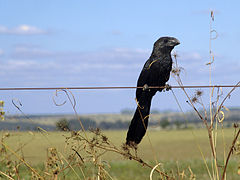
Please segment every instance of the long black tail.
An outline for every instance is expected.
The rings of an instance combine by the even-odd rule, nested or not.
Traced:
[[[129,128],[127,135],[126,142],[126,144],[130,145],[130,144],[134,143],[139,144],[141,141],[146,132],[146,128],[147,130],[149,116],[151,104],[152,96],[148,96],[147,98],[145,97],[140,99],[138,103],[138,107],[137,107]]]

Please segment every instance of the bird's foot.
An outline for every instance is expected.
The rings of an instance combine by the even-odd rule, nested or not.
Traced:
[[[146,83],[143,87],[143,91],[150,90],[148,85]]]
[[[135,151],[137,150],[137,143],[133,141],[128,141],[126,143],[127,148],[129,147],[129,148],[135,149]],[[136,152],[135,153],[136,153]]]
[[[165,89],[164,87],[163,91],[168,91],[172,89],[172,88],[169,84],[165,84]]]

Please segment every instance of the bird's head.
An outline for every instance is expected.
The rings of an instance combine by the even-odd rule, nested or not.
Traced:
[[[153,51],[153,55],[157,56],[162,54],[163,53],[170,53],[175,46],[181,43],[180,42],[178,39],[177,39],[173,37],[162,37],[158,39],[154,44]]]

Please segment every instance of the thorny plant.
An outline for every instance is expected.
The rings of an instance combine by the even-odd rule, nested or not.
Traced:
[[[111,175],[107,170],[111,166],[105,161],[103,161],[102,156],[107,153],[112,152],[116,153],[126,159],[133,160],[141,164],[141,165],[152,169],[150,176],[150,179],[152,179],[153,171],[157,171],[162,179],[175,179],[179,178],[195,179],[195,175],[194,175],[189,166],[187,174],[184,170],[176,172],[171,171],[170,173],[165,172],[162,167],[161,171],[156,167],[162,165],[161,163],[153,167],[152,165],[145,161],[137,155],[137,147],[135,146],[130,147],[124,143],[123,143],[121,147],[118,147],[111,142],[108,137],[103,134],[99,128],[90,130],[92,135],[87,140],[81,131],[71,133],[72,136],[66,137],[67,144],[71,144],[72,150],[75,151],[80,161],[84,164],[92,163],[94,165],[96,174],[95,176],[100,179],[112,179]]]
[[[174,179],[177,177],[186,177],[184,170],[174,173],[172,170],[168,175],[164,170],[160,170],[145,161],[137,155],[137,146],[128,147],[125,143],[120,147],[118,147],[111,142],[108,137],[103,134],[99,129],[92,129],[88,133],[82,125],[82,130],[78,131],[79,132],[72,131],[70,136],[66,136],[66,145],[73,151],[67,158],[54,147],[49,147],[47,150],[47,158],[43,172],[39,172],[28,164],[25,160],[23,153],[18,154],[27,143],[23,144],[15,151],[8,146],[4,141],[6,138],[10,137],[10,133],[6,133],[2,138],[1,143],[1,151],[2,163],[5,163],[7,168],[5,171],[0,171],[1,176],[11,179],[15,178],[20,179],[21,175],[19,172],[19,166],[26,166],[31,174],[31,179],[57,179],[61,178],[65,179],[66,175],[65,176],[66,171],[73,171],[78,180],[81,176],[85,179],[113,179],[109,173],[110,165],[104,160],[103,155],[110,152],[113,152],[118,154],[124,158],[135,161],[141,164],[141,165],[152,169],[151,175],[151,179],[154,171],[158,172],[162,178],[160,179]],[[64,105],[67,101],[57,104],[55,99],[60,91],[64,92],[74,111],[81,125],[82,123],[75,108],[76,106],[75,96],[68,90],[57,90],[53,99],[55,104],[59,106]],[[22,103],[18,99],[14,99],[12,103],[24,116],[26,116],[21,109]],[[17,157],[18,161],[14,161],[9,158],[13,155]],[[189,177],[195,177],[189,167]],[[80,169],[81,175],[77,174],[76,169]],[[89,170],[89,165],[92,169]]]
[[[185,94],[188,100],[186,101],[194,110],[207,129],[212,156],[212,173],[211,173],[204,157],[205,164],[208,171],[208,174],[211,180],[220,180],[218,179],[226,180],[226,171],[230,157],[235,149],[236,151],[235,145],[240,133],[240,129],[236,123],[234,126],[236,132],[233,138],[232,144],[229,151],[227,156],[224,148],[224,158],[223,167],[219,163],[217,153],[216,151],[217,147],[217,136],[218,124],[220,124],[223,135],[224,140],[223,126],[224,116],[224,110],[229,110],[224,105],[224,103],[231,95],[234,90],[240,85],[240,81],[229,91],[225,97],[223,97],[223,90],[220,88],[214,88],[210,89],[210,93],[209,112],[206,108],[206,106],[203,102],[202,97],[203,92],[201,90],[197,90],[193,96],[191,97],[187,92],[183,85],[182,81],[180,77],[180,74],[183,68],[179,67],[177,61],[178,56],[176,52],[173,55],[175,61],[175,65],[172,71],[175,79]],[[210,20],[210,34],[209,47],[210,61],[205,65],[209,66],[209,82],[210,86],[212,85],[211,74],[211,66],[214,62],[214,56],[213,52],[211,48],[212,40],[215,40],[218,36],[217,31],[212,28],[212,23],[214,20],[214,13],[215,12],[211,11]],[[213,33],[216,33],[215,37],[211,37]],[[214,94],[216,95],[214,102],[213,99]],[[200,108],[196,107],[200,104]],[[237,150],[238,154],[239,154],[239,149]],[[220,102],[221,98],[223,100]],[[199,110],[202,109],[203,111]],[[239,167],[240,170],[240,164]]]
[[[174,179],[179,178],[183,179],[189,176],[188,180],[189,179],[194,179],[195,177],[189,166],[187,174],[185,170],[180,171],[180,169],[174,173],[173,170],[169,173],[165,172],[163,168],[158,169],[138,156],[137,151],[137,146],[128,146],[124,143],[122,146],[118,147],[111,142],[109,138],[102,133],[100,129],[93,129],[89,131],[91,132],[86,132],[84,127],[82,125],[82,130],[78,131],[79,132],[72,131],[70,136],[66,136],[66,146],[72,150],[71,154],[67,158],[62,154],[54,147],[47,148],[47,158],[43,172],[39,172],[28,164],[24,159],[24,155],[20,156],[18,155],[18,151],[13,150],[5,144],[3,140],[11,134],[6,134],[3,138],[1,143],[2,145],[2,151],[5,155],[4,160],[8,160],[9,154],[15,155],[19,161],[13,161],[11,160],[6,162],[9,166],[8,171],[1,171],[2,176],[7,177],[10,179],[16,178],[20,179],[21,177],[17,168],[21,165],[25,165],[30,170],[32,179],[55,179],[66,178],[66,171],[73,171],[78,180],[82,178],[85,179],[113,179],[110,174],[109,171],[111,167],[104,159],[103,155],[110,152],[116,153],[126,159],[133,160],[148,168],[152,169],[150,177],[151,179],[154,171],[158,172],[161,179]],[[78,118],[79,122],[81,122],[76,110],[76,102],[74,96],[71,92],[67,90],[58,90],[55,94],[55,98],[59,95],[56,93],[60,91],[64,92],[73,109],[75,113]],[[64,105],[67,101],[57,104],[54,98],[54,103],[57,105]],[[76,172],[76,169],[80,170],[81,175]],[[164,165],[160,164],[161,165],[157,165],[161,167]],[[18,103],[22,105],[18,99]],[[17,106],[19,110],[21,110],[19,106]],[[18,150],[22,150],[21,146]],[[16,108],[16,103],[14,105]]]
[[[58,90],[55,95],[57,98],[57,92],[62,91],[65,93],[72,106],[73,109],[81,125],[82,130],[77,132],[72,131],[71,136],[66,138],[66,142],[68,145],[72,143],[71,148],[79,158],[80,161],[84,164],[88,163],[92,163],[95,167],[96,177],[99,179],[112,179],[111,175],[110,175],[106,169],[110,167],[109,164],[102,160],[102,155],[103,155],[109,152],[113,152],[118,154],[125,158],[136,161],[146,167],[153,169],[154,167],[140,158],[137,154],[137,145],[127,146],[124,142],[121,147],[118,147],[111,142],[108,137],[101,133],[101,129],[93,129],[90,131],[93,136],[89,137],[86,132],[85,128],[84,128],[75,108],[76,104],[75,98],[71,91],[67,90]],[[157,172],[163,177],[167,179],[175,179],[163,171],[156,169]],[[62,102],[64,103],[57,104],[54,99],[54,103],[59,106],[66,103],[66,101]],[[81,170],[83,177],[87,176]],[[70,96],[69,94],[70,91]]]
[[[177,173],[172,170],[168,173],[163,169],[163,164],[159,163],[155,166],[153,166],[149,163],[145,161],[140,157],[138,156],[137,149],[137,144],[126,145],[124,142],[121,147],[117,147],[114,143],[112,143],[108,137],[103,134],[99,128],[90,130],[90,134],[86,132],[85,128],[83,126],[79,116],[76,110],[76,101],[74,96],[72,92],[66,89],[67,90],[57,90],[54,97],[58,97],[58,92],[64,92],[74,111],[81,125],[82,130],[77,132],[73,131],[71,132],[71,136],[66,137],[66,144],[71,147],[72,151],[76,152],[71,156],[78,156],[78,159],[82,165],[93,164],[95,168],[92,178],[103,179],[112,179],[111,174],[106,170],[110,168],[110,166],[107,162],[102,159],[104,154],[111,152],[115,153],[121,156],[126,159],[133,160],[142,165],[151,169],[150,179],[152,179],[153,172],[155,171],[159,174],[159,178],[162,179],[174,180],[175,179],[187,179],[194,180],[195,176],[190,167],[186,171],[182,170],[178,167]],[[85,166],[80,166],[83,178],[87,177],[83,170]],[[67,101],[57,104],[55,98],[53,98],[55,104],[58,106],[64,105]],[[161,169],[156,168],[160,165]],[[150,138],[149,140],[151,145]]]

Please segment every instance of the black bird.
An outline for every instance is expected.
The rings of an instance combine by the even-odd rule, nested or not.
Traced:
[[[138,79],[137,86],[139,87],[143,87],[143,89],[138,88],[136,91],[136,99],[138,106],[133,117],[128,131],[126,140],[126,144],[129,145],[139,144],[146,132],[146,129],[148,125],[148,121],[150,109],[152,98],[156,93],[158,91],[162,91],[163,89],[147,88],[150,86],[165,86],[167,81],[169,80],[170,74],[172,67],[172,63],[171,52],[174,47],[181,43],[176,38],[172,37],[161,37],[154,43],[153,50],[150,57],[146,62],[144,66]]]

